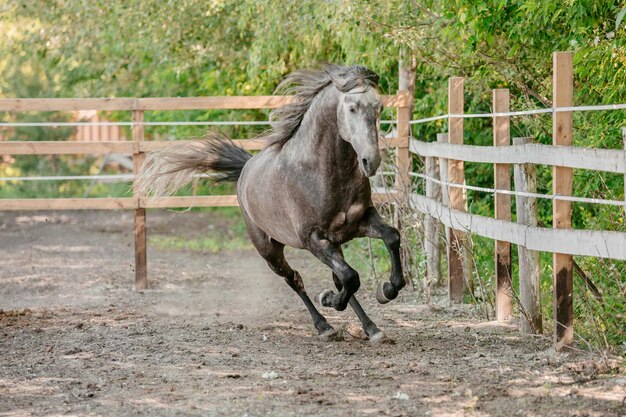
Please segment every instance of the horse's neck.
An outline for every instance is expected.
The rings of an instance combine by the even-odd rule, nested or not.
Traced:
[[[351,145],[340,137],[337,125],[337,96],[331,89],[325,89],[311,105],[304,117],[300,126],[294,137],[287,142],[292,151],[291,156],[297,158],[303,166],[315,169],[318,174],[331,177],[329,182],[352,180],[356,177],[362,176],[358,168],[357,155]]]

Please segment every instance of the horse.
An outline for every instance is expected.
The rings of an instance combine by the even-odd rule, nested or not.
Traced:
[[[148,155],[136,182],[138,189],[145,194],[161,195],[172,194],[202,173],[209,174],[214,181],[236,182],[237,198],[253,245],[275,274],[281,276],[303,301],[312,318],[314,327],[322,338],[333,338],[339,334],[318,310],[307,294],[300,274],[291,268],[284,256],[284,246],[307,250],[332,270],[332,276],[337,292],[328,289],[318,294],[317,301],[321,306],[343,311],[349,304],[358,316],[366,336],[374,343],[387,340],[386,336],[367,315],[355,296],[360,286],[359,273],[344,260],[341,245],[355,238],[366,237],[382,239],[391,257],[391,272],[389,281],[381,282],[376,291],[376,300],[383,305],[394,299],[405,285],[400,254],[401,237],[397,229],[385,223],[373,205],[369,178],[375,174],[381,163],[379,146],[380,116],[383,106],[378,90],[379,76],[366,67],[326,64],[320,67],[291,73],[276,88],[277,93],[294,94],[293,101],[274,110],[270,115],[271,129],[261,136],[269,144],[253,156],[222,134],[211,133],[203,139],[179,146],[174,145]]]

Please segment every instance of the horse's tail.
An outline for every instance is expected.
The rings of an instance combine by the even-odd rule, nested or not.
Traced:
[[[135,183],[141,193],[148,195],[169,195],[173,194],[182,187],[198,179],[199,174],[209,174],[211,180],[215,182],[236,182],[240,176],[243,168],[252,155],[221,134],[212,133],[203,139],[180,145],[171,145],[160,151],[149,153],[140,171]]]

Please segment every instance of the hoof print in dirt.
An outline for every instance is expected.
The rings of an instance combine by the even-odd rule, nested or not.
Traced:
[[[320,334],[319,337],[322,341],[343,341],[344,339],[343,331],[340,329],[330,329]]]
[[[355,339],[360,340],[366,340],[369,338],[368,337],[362,327],[359,326],[354,324],[348,324],[345,329],[348,334]]]
[[[384,332],[380,331],[372,336],[369,340],[371,345],[377,345],[386,344],[393,345],[395,344],[395,340],[388,337]]]

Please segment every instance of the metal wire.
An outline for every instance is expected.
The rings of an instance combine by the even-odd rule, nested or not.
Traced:
[[[439,184],[444,186],[494,194],[496,193],[501,194],[544,199],[555,200],[560,200],[584,203],[601,204],[619,206],[626,206],[626,201],[612,200],[607,200],[592,198],[546,194],[530,193],[524,192],[481,187],[463,184],[452,183],[433,178],[423,174],[410,172],[410,176],[416,177]]]
[[[90,180],[119,181],[133,181],[136,177],[132,174],[113,174],[109,175],[74,175],[52,176],[22,177],[0,177],[0,182],[13,181],[55,181],[78,180]],[[214,174],[195,174],[193,178],[205,178],[220,177],[220,173]],[[385,176],[391,176],[397,174],[392,171],[382,171],[378,174]]]
[[[147,126],[235,126],[247,126],[270,125],[270,121],[170,121],[158,121],[156,122],[6,122],[0,123],[0,127],[70,127],[93,126],[126,126],[131,127],[136,125]],[[380,124],[395,124],[396,120],[382,120]]]
[[[502,112],[490,113],[460,114],[448,114],[409,121],[411,125],[449,118],[480,118],[501,117],[520,116],[563,112],[584,111],[595,111],[618,110],[626,109],[626,103],[624,104],[597,105],[585,106],[576,106],[552,108],[528,110],[524,111]]]

